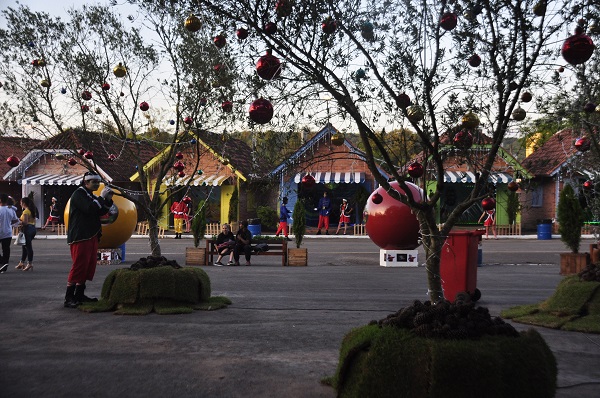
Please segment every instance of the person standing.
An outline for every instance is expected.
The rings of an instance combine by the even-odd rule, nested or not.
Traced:
[[[8,264],[10,257],[10,250],[13,226],[19,223],[19,221],[14,210],[7,205],[8,199],[8,195],[4,194],[0,194],[0,242],[2,250],[2,256],[0,260],[0,273],[7,272]]]
[[[484,210],[478,221],[479,223],[485,217],[484,223],[486,234],[486,239],[489,239],[489,231],[491,227],[494,237],[494,239],[497,239],[496,227],[495,214],[495,209],[490,209],[492,210]]]
[[[67,242],[70,246],[72,266],[68,276],[64,308],[76,308],[80,303],[98,300],[85,296],[86,281],[93,280],[96,268],[98,243],[101,236],[101,216],[108,213],[113,203],[112,198],[113,192],[108,186],[103,189],[99,197],[92,193],[98,189],[102,178],[96,173],[88,171],[84,175],[80,186],[75,191],[70,198],[69,219],[67,235]]]
[[[340,206],[340,218],[338,223],[338,227],[335,235],[339,234],[340,228],[343,223],[344,225],[344,230],[343,234],[345,235],[347,226],[350,221],[350,214],[351,214],[353,210],[346,199],[342,199],[342,203]]]
[[[185,231],[186,233],[190,233],[191,229],[191,221],[192,219],[191,214],[193,206],[192,203],[192,199],[188,196],[187,195],[183,197],[182,201],[186,204],[187,210],[187,211],[184,215],[184,219]]]
[[[283,197],[281,206],[280,207],[280,222],[276,234],[277,238],[281,232],[284,234],[286,240],[291,241],[288,235],[289,235],[288,225],[287,221],[291,214],[290,213],[286,206],[288,202],[288,197]]]
[[[321,234],[321,230],[324,226],[325,230],[325,234],[329,235],[328,231],[329,225],[329,215],[331,211],[331,201],[328,197],[327,191],[325,191],[322,198],[320,198],[317,209],[319,216],[317,236]]]
[[[175,239],[181,239],[183,230],[183,225],[185,217],[189,210],[185,202],[183,200],[179,201],[174,201],[169,211],[174,214],[174,226],[176,234]]]
[[[235,262],[234,265],[239,266],[240,253],[243,252],[245,256],[246,262],[245,266],[250,266],[251,252],[251,241],[252,235],[248,228],[248,220],[242,220],[239,225],[240,227],[236,235],[236,244],[234,250],[234,258]]]
[[[35,208],[30,198],[24,196],[21,200],[22,213],[20,218],[21,222],[21,229],[25,238],[25,245],[22,246],[22,251],[21,260],[16,268],[25,271],[33,270],[32,260],[33,262],[33,252],[32,241],[36,234],[35,219]]]
[[[58,224],[59,220],[59,212],[57,204],[57,200],[56,197],[52,197],[52,203],[50,206],[50,212],[45,224],[42,228],[42,231],[46,229],[49,223],[53,224],[52,225],[52,230],[50,231],[54,232],[56,224]]]

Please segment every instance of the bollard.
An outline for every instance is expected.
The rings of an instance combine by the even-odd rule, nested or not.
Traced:
[[[119,247],[121,250],[121,261],[125,261],[126,249],[126,244],[124,243]]]

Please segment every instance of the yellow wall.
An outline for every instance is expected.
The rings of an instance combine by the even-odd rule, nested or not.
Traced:
[[[220,220],[221,224],[228,223],[236,220],[228,220],[229,206],[232,194],[234,190],[235,185],[221,185],[221,191]]]

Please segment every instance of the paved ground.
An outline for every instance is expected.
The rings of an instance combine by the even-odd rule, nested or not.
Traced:
[[[341,339],[350,329],[384,317],[417,299],[427,300],[425,268],[387,268],[378,266],[378,248],[366,238],[319,237],[304,240],[309,252],[309,267],[281,267],[278,257],[254,257],[252,267],[204,267],[211,278],[213,295],[227,295],[234,303],[228,309],[174,316],[116,316],[110,313],[90,314],[62,308],[66,277],[70,266],[68,249],[64,239],[35,239],[35,268],[31,273],[14,270],[19,254],[14,250],[9,271],[0,278],[0,397],[115,397],[335,397],[334,390],[320,384],[321,378],[334,374]],[[478,269],[478,286],[483,295],[480,303],[496,315],[503,309],[514,305],[539,302],[552,294],[561,277],[558,273],[558,253],[566,251],[560,240],[500,239],[483,241],[484,265]],[[538,328],[554,352],[559,366],[557,397],[597,397],[600,384],[600,336]],[[144,239],[131,239],[127,245],[127,262],[118,266],[100,266],[94,281],[88,284],[88,295],[98,295],[105,276],[116,267],[123,267],[148,254],[148,242]],[[163,254],[184,264],[185,247],[191,246],[191,240],[163,239]],[[585,251],[590,241],[581,244]],[[527,326],[514,324],[520,330]]]

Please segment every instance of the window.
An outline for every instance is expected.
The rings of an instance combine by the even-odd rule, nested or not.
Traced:
[[[536,187],[532,189],[531,194],[532,192],[531,201],[531,206],[534,207],[542,207],[543,197],[543,190],[541,186],[536,186]]]

